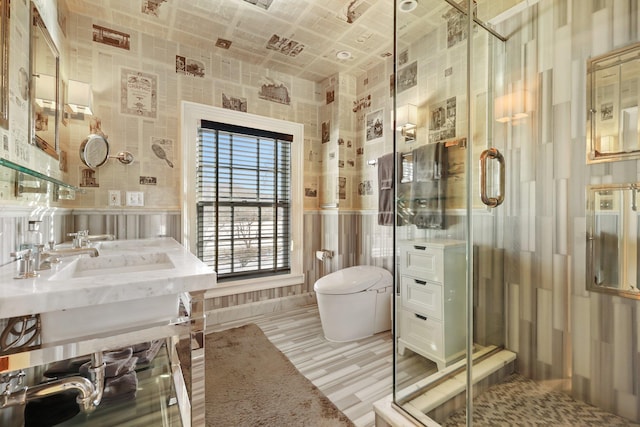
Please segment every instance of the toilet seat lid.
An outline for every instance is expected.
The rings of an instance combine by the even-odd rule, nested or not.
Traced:
[[[356,266],[339,270],[323,277],[314,283],[314,291],[323,294],[350,294],[368,290],[369,289],[378,289],[392,285],[392,278],[390,272],[382,268],[373,266]]]

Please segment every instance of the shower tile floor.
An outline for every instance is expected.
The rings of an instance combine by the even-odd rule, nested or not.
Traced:
[[[548,389],[527,378],[517,374],[512,374],[501,383],[491,387],[474,400],[474,426],[490,426],[505,427],[517,425],[522,426],[535,426],[539,425],[554,426],[605,426],[610,427],[639,426],[623,418],[606,412],[583,402],[577,401],[564,393]],[[466,410],[462,409],[451,415],[442,425],[444,427],[465,426]]]

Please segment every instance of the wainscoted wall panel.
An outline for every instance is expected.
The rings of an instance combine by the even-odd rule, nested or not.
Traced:
[[[620,183],[637,181],[639,162],[628,161],[594,165],[586,165],[586,63],[589,58],[637,41],[640,27],[638,2],[629,1],[565,1],[541,0],[497,27],[502,34],[509,34],[506,49],[505,86],[522,84],[534,99],[533,110],[527,119],[505,125],[507,143],[507,195],[504,244],[506,261],[505,278],[508,305],[507,322],[507,347],[517,352],[517,370],[525,376],[563,388],[577,398],[635,421],[640,421],[640,390],[637,381],[640,364],[640,302],[586,291],[586,242],[585,188],[588,184],[609,182]],[[527,148],[512,143],[524,132],[534,137]]]
[[[119,210],[73,209],[73,230],[89,230],[89,234],[114,234],[117,239],[134,239],[156,237],[171,237],[180,242],[182,237],[181,222],[181,214],[179,210],[143,210],[129,211]]]
[[[60,243],[72,240],[67,234],[81,230],[89,230],[89,234],[114,234],[117,239],[133,239],[163,236],[172,237],[178,241],[181,241],[180,211],[159,211],[161,210],[128,212],[121,210],[113,211],[105,210],[99,211],[93,210],[89,211],[53,208],[14,208],[0,210],[0,264],[3,265],[12,261],[11,253],[19,247],[29,220],[41,220],[39,229],[42,233],[45,245],[50,241]]]
[[[304,211],[304,268],[305,284],[212,298],[207,301],[207,311],[232,307],[259,301],[274,300],[287,296],[295,296],[312,293],[314,284],[320,277],[342,268],[357,265],[376,265],[392,271],[393,261],[393,240],[391,227],[378,227],[377,222],[377,213],[365,212],[339,212],[332,210],[328,211]],[[333,260],[320,261],[315,256],[315,252],[321,249],[334,250]],[[327,231],[333,229],[339,230],[338,234]],[[329,242],[335,242],[335,246],[329,246]]]

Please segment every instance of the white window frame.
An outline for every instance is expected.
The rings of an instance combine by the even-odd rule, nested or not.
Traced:
[[[298,123],[185,101],[181,101],[181,122],[182,164],[181,189],[183,245],[197,255],[197,207],[196,194],[197,190],[196,179],[198,136],[198,130],[201,120],[206,120],[294,135],[291,147],[291,269],[289,274],[226,281],[217,284],[215,288],[207,293],[206,297],[227,295],[293,285],[304,283],[303,264],[303,194],[302,171],[304,136],[304,126]]]

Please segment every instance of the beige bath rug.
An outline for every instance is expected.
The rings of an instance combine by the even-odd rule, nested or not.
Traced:
[[[257,325],[250,324],[244,326],[206,335],[205,347],[206,355],[206,421],[207,427],[276,426],[305,426],[314,427],[353,426],[353,424],[323,393],[298,371],[292,363],[269,340]],[[186,355],[187,341],[182,341],[178,349],[185,374],[185,381],[189,381],[189,367]]]

